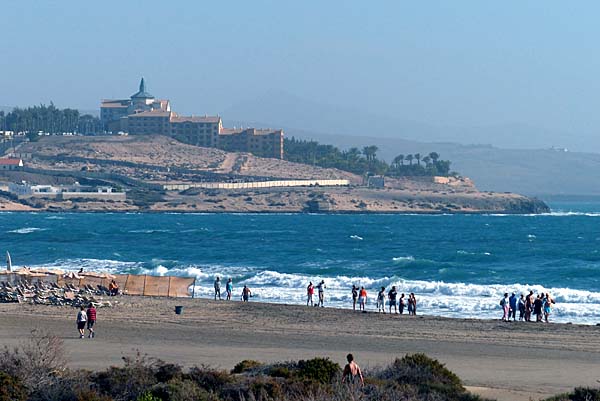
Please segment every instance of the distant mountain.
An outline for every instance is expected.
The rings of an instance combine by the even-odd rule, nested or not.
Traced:
[[[292,127],[308,131],[350,136],[366,136],[382,138],[400,138],[423,142],[453,142],[467,144],[487,144],[502,148],[521,148],[530,149],[549,148],[553,146],[567,148],[571,150],[600,152],[600,140],[597,135],[586,133],[562,132],[518,123],[483,126],[445,126],[428,124],[365,111],[332,106],[322,102],[305,99],[283,92],[270,92],[253,100],[238,102],[222,112],[226,124],[231,120],[249,122],[268,122],[275,126]]]
[[[502,149],[487,145],[464,145],[446,142],[430,143],[414,141],[405,139],[362,136],[336,135],[297,129],[283,126],[287,138],[294,137],[304,139],[313,139],[325,144],[332,144],[343,149],[373,145],[379,146],[378,156],[390,162],[398,154],[410,154],[419,153],[425,155],[433,151],[440,153],[441,157],[452,161],[452,169],[473,179],[479,189],[484,190],[504,192],[515,192],[533,196],[546,197],[552,195],[583,195],[600,196],[600,154],[573,152],[556,149]],[[258,127],[273,127],[277,124],[255,123],[251,124],[234,120],[231,125],[254,125]]]

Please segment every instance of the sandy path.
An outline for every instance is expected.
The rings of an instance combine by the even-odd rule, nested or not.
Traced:
[[[346,352],[353,352],[364,367],[379,366],[407,353],[422,352],[439,359],[460,376],[475,392],[502,400],[527,400],[569,390],[578,385],[597,386],[600,375],[600,327],[594,326],[527,324],[420,317],[415,318],[353,313],[349,311],[251,303],[123,297],[119,307],[99,310],[98,337],[94,340],[79,340],[75,335],[74,322],[75,310],[68,308],[7,304],[0,304],[0,344],[13,344],[27,337],[31,328],[37,327],[50,330],[65,339],[72,366],[96,369],[119,363],[122,356],[132,354],[136,348],[149,355],[186,365],[205,363],[227,369],[242,359],[273,361],[328,356],[341,363]],[[177,303],[186,306],[182,316],[174,315],[173,308]]]

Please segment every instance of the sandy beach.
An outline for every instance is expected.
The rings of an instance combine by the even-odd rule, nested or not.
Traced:
[[[567,391],[576,386],[597,386],[600,378],[600,327],[564,324],[508,323],[493,321],[381,315],[328,308],[316,308],[299,306],[218,301],[202,299],[173,299],[142,297],[119,297],[112,299],[119,302],[112,308],[103,308],[98,311],[97,336],[94,340],[77,338],[75,326],[76,309],[65,307],[17,304],[0,304],[0,345],[14,345],[27,338],[32,329],[47,330],[64,339],[71,368],[99,369],[120,364],[122,356],[131,355],[137,350],[148,355],[188,366],[202,364],[230,370],[241,359],[253,359],[268,362],[311,358],[317,356],[327,356],[342,364],[346,352],[353,352],[364,369],[384,365],[407,353],[423,352],[438,359],[459,375],[467,387],[475,393],[500,400],[536,400],[549,395]],[[174,313],[174,305],[184,305],[182,316]]]

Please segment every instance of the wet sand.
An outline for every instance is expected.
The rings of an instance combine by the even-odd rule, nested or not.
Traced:
[[[568,391],[577,386],[600,386],[600,326],[532,323],[503,323],[499,321],[380,315],[373,313],[364,314],[345,310],[284,305],[201,300],[140,297],[118,297],[118,306],[98,310],[97,337],[92,340],[78,338],[75,327],[76,310],[71,308],[17,304],[0,304],[0,344],[14,345],[28,337],[32,329],[48,330],[64,339],[71,367],[98,369],[120,364],[122,356],[133,354],[137,350],[154,357],[188,366],[202,363],[229,370],[242,359],[254,359],[267,362],[327,356],[342,364],[346,353],[353,352],[363,368],[385,365],[408,353],[423,352],[438,359],[454,371],[473,392],[501,400],[536,400],[549,395]],[[176,315],[173,310],[175,305],[184,305],[183,315]]]

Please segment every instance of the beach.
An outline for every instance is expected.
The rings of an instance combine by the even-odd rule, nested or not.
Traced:
[[[123,356],[132,355],[138,350],[143,354],[187,366],[203,364],[228,370],[244,358],[267,362],[306,359],[325,355],[341,364],[347,352],[353,352],[362,367],[367,369],[385,365],[408,353],[421,352],[438,359],[459,376],[470,390],[478,394],[500,400],[535,400],[580,386],[598,386],[600,359],[600,327],[586,325],[529,323],[458,319],[423,316],[412,317],[360,313],[347,310],[249,302],[121,296],[112,299],[114,307],[98,309],[97,338],[79,340],[75,327],[76,310],[72,308],[21,304],[0,304],[0,345],[15,345],[29,337],[32,328],[50,332],[64,339],[70,367],[94,370],[120,364]],[[183,314],[176,315],[173,308],[177,305],[184,306]]]

